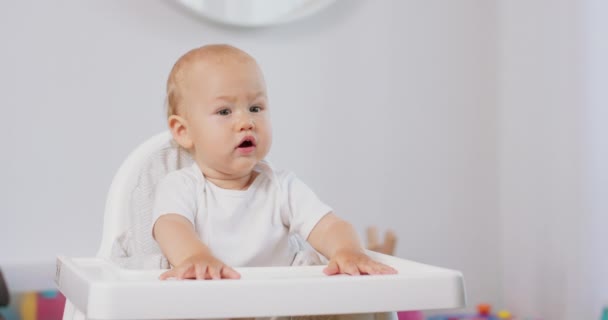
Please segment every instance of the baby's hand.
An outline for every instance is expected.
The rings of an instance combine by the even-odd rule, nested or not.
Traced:
[[[393,268],[373,260],[364,253],[363,251],[354,249],[344,249],[337,252],[331,259],[327,267],[323,270],[325,274],[329,275],[342,274],[356,275],[365,274],[373,275],[380,274],[395,274],[398,272]]]
[[[170,270],[165,272],[160,275],[159,279],[164,280],[171,278],[175,278],[180,280],[185,279],[207,280],[212,279],[240,279],[240,274],[236,271],[211,255],[212,254],[202,253],[190,257],[179,265],[174,267]]]

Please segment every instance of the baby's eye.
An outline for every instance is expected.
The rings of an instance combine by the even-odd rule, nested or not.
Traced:
[[[231,110],[226,108],[226,109],[219,110],[217,113],[222,116],[226,116],[231,114]]]
[[[259,106],[252,106],[249,108],[250,112],[257,113],[262,111],[262,108]]]

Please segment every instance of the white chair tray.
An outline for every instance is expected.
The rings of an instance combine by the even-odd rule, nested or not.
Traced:
[[[235,268],[242,275],[240,280],[158,280],[158,276],[165,270],[134,270],[122,269],[104,258],[80,258],[58,257],[56,280],[59,289],[73,305],[89,319],[190,319],[256,317],[363,313],[395,311],[460,308],[465,306],[465,294],[463,278],[460,272],[419,263],[368,251],[372,257],[397,269],[397,275],[354,276],[341,275],[333,276],[323,275],[323,266]]]

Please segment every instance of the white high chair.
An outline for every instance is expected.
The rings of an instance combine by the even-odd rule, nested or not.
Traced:
[[[464,282],[460,272],[422,264],[368,251],[370,256],[397,269],[399,273],[395,275],[367,276],[327,276],[322,273],[323,266],[311,266],[235,268],[241,275],[241,280],[201,281],[190,280],[178,281],[159,281],[158,277],[169,265],[151,236],[151,213],[152,199],[157,182],[167,173],[191,164],[192,160],[189,154],[175,144],[169,132],[164,132],[151,138],[133,151],[122,165],[114,178],[107,197],[101,246],[96,257],[88,258],[58,257],[55,282],[66,297],[64,319],[74,320],[87,319],[193,319],[359,314],[376,314],[375,319],[387,319],[380,312],[404,310],[418,310],[460,308],[465,306]],[[357,315],[350,315],[357,319],[371,319]]]

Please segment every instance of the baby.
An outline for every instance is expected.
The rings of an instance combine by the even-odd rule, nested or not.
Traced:
[[[161,275],[161,279],[237,279],[241,276],[232,266],[290,266],[296,253],[289,236],[296,234],[307,240],[310,245],[329,260],[324,274],[394,274],[395,270],[368,257],[363,250],[352,226],[337,216],[301,181],[290,172],[275,169],[264,160],[270,149],[272,138],[268,99],[263,75],[255,60],[245,52],[228,45],[209,45],[189,51],[175,63],[167,82],[168,125],[175,141],[192,155],[194,162],[192,166],[168,174],[158,185],[154,205],[153,235],[173,268]]]

